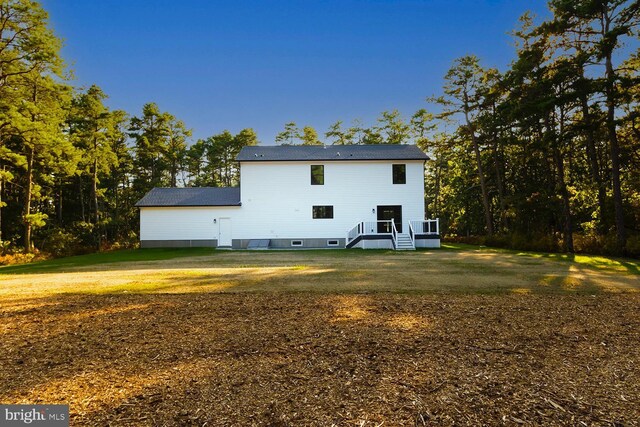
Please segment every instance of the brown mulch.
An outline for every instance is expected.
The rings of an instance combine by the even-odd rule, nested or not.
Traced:
[[[399,295],[377,294],[335,295],[267,293],[243,294],[58,296],[48,299],[1,302],[0,308],[0,401],[4,403],[70,403],[72,425],[261,425],[284,426],[313,425],[361,426],[430,425],[640,425],[640,294],[564,295]]]

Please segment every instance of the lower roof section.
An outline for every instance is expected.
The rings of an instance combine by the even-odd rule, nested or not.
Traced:
[[[200,206],[240,206],[240,187],[188,187],[186,188],[154,188],[135,204],[136,207],[187,207],[191,206],[195,207]]]

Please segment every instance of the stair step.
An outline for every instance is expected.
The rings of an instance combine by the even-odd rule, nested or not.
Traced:
[[[415,250],[415,248],[413,240],[412,240],[410,235],[405,233],[398,233],[396,236],[396,250],[400,250],[404,251]]]

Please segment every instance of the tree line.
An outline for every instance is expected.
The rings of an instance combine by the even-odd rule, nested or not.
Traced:
[[[485,234],[488,243],[537,248],[573,252],[577,249],[592,252],[640,255],[640,139],[639,114],[640,88],[638,36],[640,5],[637,1],[615,0],[551,0],[548,4],[553,17],[536,25],[530,15],[525,14],[513,35],[518,51],[508,70],[502,71],[484,67],[474,55],[458,59],[445,77],[444,94],[435,100],[442,108],[440,118],[457,122],[456,132],[433,138],[430,148],[435,154],[432,200],[434,212],[448,219],[448,227],[460,235]]]
[[[275,140],[281,144],[417,144],[430,156],[425,175],[427,216],[441,218],[441,229],[446,237],[522,249],[577,251],[640,255],[640,55],[637,48],[640,5],[628,0],[551,0],[548,4],[553,16],[540,23],[526,13],[513,33],[517,52],[506,70],[485,67],[475,55],[458,58],[444,77],[442,93],[429,97],[424,107],[405,119],[397,110],[384,111],[372,126],[336,121],[321,135],[312,127],[289,122]],[[159,186],[237,186],[240,174],[234,158],[242,147],[259,143],[252,128],[234,134],[228,131],[192,143],[191,130],[181,120],[150,102],[136,115],[106,107],[107,95],[97,86],[74,88],[60,53],[61,43],[49,27],[47,14],[38,3],[25,0],[0,0],[0,242],[3,248],[22,246],[26,252],[36,248],[56,254],[137,243],[138,213],[133,204],[151,188]]]
[[[73,87],[60,52],[61,42],[49,27],[47,14],[38,3],[26,0],[0,0],[0,251],[21,246],[27,253],[35,247],[57,255],[103,248],[107,246],[136,244],[139,218],[134,203],[155,186],[230,186],[238,183],[238,171],[233,160],[243,146],[257,144],[257,137],[253,129],[245,129],[233,136],[228,130],[190,145],[191,131],[183,122],[152,103],[145,104],[140,114],[132,116],[123,111],[110,109],[104,104],[107,96],[96,84],[86,89]]]
[[[365,127],[360,119],[354,120],[351,126],[345,126],[344,121],[339,120],[332,124],[324,134],[324,140],[319,139],[317,130],[311,126],[304,126],[301,130],[294,121],[286,123],[283,131],[276,136],[275,141],[282,145],[315,145],[330,144],[334,145],[367,144],[405,144],[409,143],[422,144],[430,131],[436,130],[437,124],[433,123],[434,116],[425,109],[421,109],[412,115],[407,123],[398,110],[383,111],[373,126]]]

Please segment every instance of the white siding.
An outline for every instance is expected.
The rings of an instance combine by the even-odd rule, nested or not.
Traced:
[[[397,161],[406,165],[406,184],[392,184],[392,162],[341,161],[337,162],[270,162],[242,163],[241,168],[241,191],[243,216],[255,219],[243,224],[239,232],[243,238],[341,237],[358,222],[376,220],[378,214],[372,210],[379,205],[403,205],[403,221],[424,218],[424,170],[422,161]],[[334,219],[312,219],[312,209],[314,205],[334,205]],[[310,168],[310,164],[324,164],[324,185],[310,185]]]
[[[440,248],[440,240],[439,238],[437,239],[416,239],[415,244],[416,248]]]
[[[232,219],[233,239],[318,238],[344,238],[348,230],[360,221],[376,221],[378,205],[402,205],[404,231],[408,232],[408,220],[424,220],[424,165],[422,161],[341,161],[337,162],[247,162],[241,163],[241,207],[171,208],[141,208],[141,240],[163,240],[218,239],[218,227],[212,220],[222,217],[228,217]],[[334,219],[312,219],[312,209],[313,205],[330,205],[334,207]],[[324,185],[311,185],[310,180],[310,164],[324,164]],[[406,184],[392,184],[392,167],[393,163],[406,164]]]
[[[145,207],[140,209],[140,240],[205,240],[218,239],[219,229],[218,221],[214,224],[212,219],[222,217],[235,217],[240,210],[240,207],[226,207],[222,208],[208,207]]]

